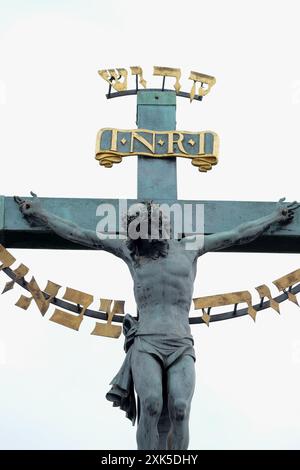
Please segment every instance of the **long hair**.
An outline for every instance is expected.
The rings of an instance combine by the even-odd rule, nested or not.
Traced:
[[[158,222],[158,232],[159,237],[155,239],[151,237],[151,228],[153,224],[153,218],[152,220],[153,210],[158,208],[151,202],[153,201],[148,201],[143,203],[147,210],[148,234],[149,235],[147,239],[141,238],[133,239],[128,237],[126,243],[132,258],[136,259],[142,256],[147,257],[153,259],[157,259],[160,257],[166,257],[168,253],[169,245],[168,240],[162,237],[163,226],[162,215],[160,212],[157,222]],[[130,223],[137,218],[137,215],[127,215],[127,230]],[[138,223],[137,228],[140,228]]]

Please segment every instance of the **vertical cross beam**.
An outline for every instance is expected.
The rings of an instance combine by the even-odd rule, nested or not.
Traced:
[[[177,199],[177,183],[176,158],[162,158],[158,159],[142,156],[138,156],[138,199],[142,200],[161,199]],[[176,129],[176,93],[172,91],[140,90],[137,95],[137,127],[152,130],[158,130],[167,131]],[[156,135],[156,146],[159,139]],[[166,149],[168,144],[164,142]]]

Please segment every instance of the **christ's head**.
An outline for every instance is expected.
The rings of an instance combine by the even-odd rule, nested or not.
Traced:
[[[158,205],[151,202],[139,203],[135,204],[129,208],[127,215],[127,246],[133,258],[146,257],[154,259],[167,256],[169,247],[169,241],[171,233],[169,220],[164,216]]]

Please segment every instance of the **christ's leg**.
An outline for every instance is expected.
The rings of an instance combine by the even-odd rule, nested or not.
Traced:
[[[158,444],[159,439],[157,426],[162,409],[163,402],[162,397],[162,370],[158,361],[152,355],[142,352],[134,351],[132,361],[132,370],[135,389],[140,400],[141,410],[137,433],[137,439],[138,449],[149,450],[159,449]]]
[[[194,391],[195,381],[195,374],[194,359],[190,356],[186,355],[176,361],[167,371],[168,389],[168,405],[172,427],[168,439],[168,448],[176,450],[187,449],[189,441],[189,418],[191,402]]]

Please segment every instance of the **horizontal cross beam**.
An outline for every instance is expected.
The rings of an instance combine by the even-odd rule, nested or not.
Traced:
[[[12,197],[0,196],[0,243],[9,248],[48,249],[87,249],[87,248],[63,239],[43,227],[31,227],[21,215],[17,205]],[[190,204],[194,206],[198,204],[204,204],[204,234],[211,234],[231,229],[240,224],[267,215],[275,209],[275,202],[220,201],[170,200],[158,200],[154,202],[164,202],[170,204]],[[82,227],[95,230],[100,219],[96,214],[97,207],[101,204],[110,204],[115,207],[117,215],[120,199],[93,199],[71,198],[40,198],[44,208],[53,213],[77,224]],[[270,230],[256,240],[249,244],[234,246],[223,251],[237,252],[300,253],[300,214],[297,210],[293,223],[282,227]],[[130,199],[126,201],[128,206],[139,201],[135,199]]]

